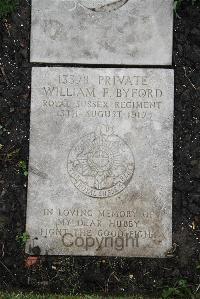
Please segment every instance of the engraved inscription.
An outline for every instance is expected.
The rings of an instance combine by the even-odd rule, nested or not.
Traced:
[[[121,7],[127,3],[129,1],[127,0],[79,0],[79,3],[83,6],[93,11],[98,12],[108,12],[119,9]]]
[[[34,247],[39,247],[42,255],[53,255],[145,257],[165,257],[165,253],[171,248],[172,233],[171,216],[171,206],[173,135],[173,71],[168,69],[100,68],[67,68],[57,67],[51,68],[33,68],[33,82],[32,87],[30,161],[27,221],[26,231],[31,235],[26,247],[27,254],[34,254]]]
[[[100,198],[104,198],[116,195],[127,187],[133,175],[135,166],[134,159],[132,152],[128,145],[119,137],[115,135],[111,127],[102,126],[97,128],[96,131],[89,134],[80,139],[80,140],[70,151],[68,159],[68,172],[73,183],[81,192],[91,197]]]
[[[50,114],[53,109],[56,116],[62,119],[79,119],[83,118],[88,119],[120,119],[118,120],[127,119],[133,121],[149,121],[154,120],[157,112],[161,113],[162,109],[165,92],[160,84],[152,85],[150,77],[143,75],[140,76],[135,73],[130,76],[121,75],[109,76],[104,76],[100,73],[95,77],[93,78],[85,73],[77,75],[77,74],[70,75],[66,73],[60,72],[55,81],[52,85],[44,85],[42,88],[42,92],[44,96],[42,103],[43,109],[48,109]]]

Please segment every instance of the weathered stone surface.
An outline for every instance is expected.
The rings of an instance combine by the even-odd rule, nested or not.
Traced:
[[[161,69],[126,69],[55,68],[33,68],[32,83],[31,125],[29,172],[28,203],[27,216],[27,231],[31,237],[26,251],[33,255],[33,248],[40,248],[41,254],[58,255],[140,256],[153,257],[164,257],[171,246],[172,224],[171,214],[172,184],[173,120],[173,70]]]
[[[120,0],[116,1],[110,0],[68,0],[64,1],[56,0],[32,0],[32,23],[31,46],[31,62],[63,63],[111,64],[144,65],[170,65],[172,61],[173,0]]]

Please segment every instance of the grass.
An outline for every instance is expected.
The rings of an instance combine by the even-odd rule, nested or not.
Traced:
[[[200,0],[174,0],[174,9],[176,13],[178,9],[179,10],[180,8],[183,3],[187,3],[189,6],[189,4],[196,5],[200,4]]]
[[[6,18],[7,16],[15,11],[18,3],[18,0],[0,0],[0,19],[2,18]]]
[[[193,295],[191,296],[186,294],[184,295],[174,292],[170,294],[168,295],[170,296],[153,297],[140,295],[130,296],[108,296],[88,295],[79,295],[75,296],[65,295],[56,295],[50,294],[42,295],[31,293],[23,294],[25,293],[0,293],[0,299],[107,299],[157,299],[166,299],[164,298],[170,299],[174,299],[178,298],[183,299],[200,299],[200,294]]]
[[[16,240],[21,246],[25,246],[26,243],[30,238],[29,234],[26,232],[25,232],[21,234],[16,236]]]
[[[72,296],[56,295],[39,295],[31,293],[27,294],[19,293],[0,293],[0,299],[106,299],[104,298],[111,299],[158,299],[160,298],[150,297],[144,297],[139,295],[133,296],[112,296],[104,297],[106,296],[87,295]]]
[[[182,279],[182,280],[177,281],[176,285],[173,287],[169,287],[163,290],[162,297],[164,299],[170,299],[174,297],[177,298],[189,298],[193,299],[194,297],[194,296],[190,287],[187,282],[187,281]]]
[[[24,176],[27,176],[28,174],[27,166],[25,161],[24,160],[20,160],[22,161],[19,161],[18,166],[19,164],[19,167],[21,170]]]

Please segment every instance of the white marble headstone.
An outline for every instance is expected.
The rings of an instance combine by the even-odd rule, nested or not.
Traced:
[[[173,21],[173,0],[32,0],[31,51],[31,62],[63,63],[104,64],[147,65],[171,65],[172,61],[172,43]]]
[[[33,254],[32,248],[39,246],[41,254],[56,255],[80,255],[146,257],[164,257],[171,247],[172,239],[172,163],[173,141],[173,94],[174,90],[173,77],[173,70],[163,69],[78,68],[34,67],[32,74],[32,93],[30,149],[27,224],[26,229],[30,236],[27,246],[27,253]]]

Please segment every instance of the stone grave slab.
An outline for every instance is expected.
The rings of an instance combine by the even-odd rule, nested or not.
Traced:
[[[173,21],[173,0],[77,0],[32,0],[31,62],[58,63],[104,64],[135,65],[171,65],[172,61],[172,43]]]
[[[171,69],[95,68],[34,67],[32,71],[32,94],[29,172],[27,219],[26,229],[30,236],[26,249],[28,253],[34,254],[33,247],[39,247],[42,255],[81,255],[104,256],[151,257],[165,257],[172,244],[172,178],[174,73]]]

